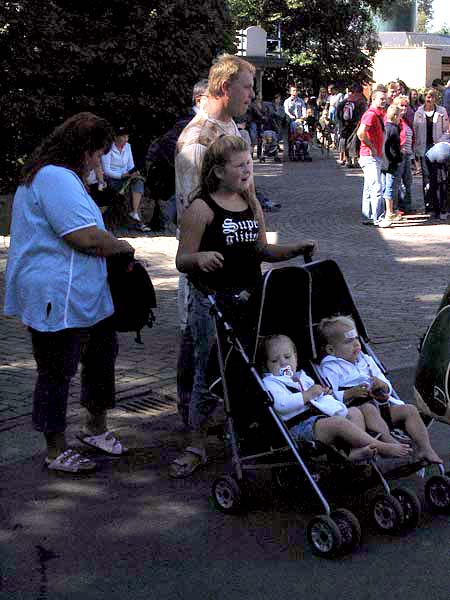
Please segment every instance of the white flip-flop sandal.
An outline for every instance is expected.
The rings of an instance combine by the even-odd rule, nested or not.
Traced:
[[[96,463],[85,457],[73,449],[67,449],[55,458],[54,459],[47,457],[44,462],[48,470],[72,473],[85,473],[94,471],[97,467]]]
[[[77,436],[81,442],[90,447],[101,451],[111,456],[120,456],[128,452],[128,448],[124,447],[122,444],[111,431],[107,431],[102,434],[94,436],[83,433]]]

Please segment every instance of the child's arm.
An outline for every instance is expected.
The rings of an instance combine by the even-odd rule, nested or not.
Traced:
[[[344,392],[339,390],[340,384],[341,375],[330,368],[325,364],[321,364],[320,369],[322,376],[325,380],[330,386],[332,391],[332,395],[340,402],[344,402]]]
[[[346,389],[343,393],[343,398],[346,403],[354,399],[359,398],[370,398],[370,390],[368,384],[362,384]]]
[[[285,387],[282,383],[270,377],[264,377],[263,382],[265,387],[270,393],[274,401],[274,406],[275,410],[281,417],[291,415],[294,413],[300,413],[305,407],[306,403],[302,392],[292,392]]]
[[[223,268],[223,256],[218,252],[213,251],[203,252],[199,252],[200,244],[207,225],[211,222],[213,216],[211,210],[202,199],[196,199],[187,209],[184,213],[181,221],[180,240],[176,258],[176,265],[178,270],[182,272],[190,272],[197,271],[210,272]]]
[[[378,401],[385,401],[389,399],[389,385],[388,385],[377,377],[371,377],[371,386],[370,390],[373,398]]]
[[[307,390],[303,392],[303,397],[305,404],[309,402],[313,399],[319,397],[320,395],[329,393],[329,388],[326,388],[318,384],[316,384],[312,386]]]
[[[383,373],[374,360],[371,356],[365,354],[365,357],[368,362],[370,366],[370,370],[372,375],[372,390],[375,383],[375,388],[382,389],[387,395],[391,395],[392,391],[392,385]]]
[[[256,211],[256,217],[259,224],[259,230],[258,245],[259,255],[262,261],[271,262],[277,262],[294,258],[300,255],[304,255],[313,254],[317,247],[317,242],[313,240],[303,240],[299,242],[285,245],[271,244],[267,243],[265,220],[261,205],[257,202]]]

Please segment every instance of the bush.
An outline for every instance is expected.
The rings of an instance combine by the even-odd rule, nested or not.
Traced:
[[[211,0],[195,3],[179,0],[139,0],[131,2],[124,0],[20,0],[0,3],[0,116],[1,154],[0,191],[9,191],[16,186],[19,164],[55,126],[76,112],[89,110],[109,119],[113,125],[126,124],[131,130],[133,151],[139,164],[143,162],[146,148],[150,141],[173,125],[176,116],[184,112],[190,104],[193,84],[207,73],[214,56],[230,47],[234,34],[223,0]]]

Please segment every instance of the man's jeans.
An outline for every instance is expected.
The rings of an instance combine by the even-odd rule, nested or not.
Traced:
[[[397,202],[398,196],[398,169],[395,173],[383,172],[381,176],[383,198],[387,200],[392,200],[394,208]]]
[[[382,195],[381,166],[381,157],[361,156],[359,159],[359,163],[363,171],[364,177],[364,184],[362,202],[362,211],[363,219],[368,220],[373,220],[374,224],[378,224],[384,217],[384,203]]]
[[[211,314],[211,306],[208,299],[190,283],[188,283],[188,312],[187,331],[191,333],[193,344],[193,382],[189,410],[189,425],[194,432],[199,432],[209,416],[213,413],[217,406],[217,400],[210,394],[206,375],[210,349],[214,338],[214,324]]]

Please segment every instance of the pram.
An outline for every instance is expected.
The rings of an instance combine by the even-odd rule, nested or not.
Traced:
[[[275,162],[281,163],[281,159],[279,156],[280,148],[278,142],[278,136],[276,132],[271,130],[263,130],[261,137],[261,143],[260,162],[265,162],[267,158],[273,158]]]
[[[288,132],[288,150],[290,161],[298,161],[311,162],[312,160],[310,153],[310,149],[312,141],[312,136],[304,119],[298,119],[293,123],[291,123]]]
[[[227,380],[234,376],[229,367],[229,355],[225,358],[223,341],[217,336],[219,361],[225,405],[227,436],[232,455],[233,473],[219,478],[213,483],[212,494],[216,507],[227,514],[241,511],[248,497],[248,472],[264,469],[271,470],[274,483],[283,488],[291,482],[301,483],[300,494],[311,488],[319,500],[325,513],[312,518],[307,526],[307,538],[314,552],[324,557],[350,552],[358,545],[361,535],[360,525],[355,515],[346,509],[333,510],[323,491],[321,468],[324,462],[339,476],[355,468],[341,452],[333,447],[315,443],[313,448],[298,445],[292,438],[286,426],[274,411],[272,398],[268,394],[254,365],[259,337],[277,333],[288,335],[298,347],[300,364],[319,380],[318,371],[314,364],[317,354],[313,327],[323,316],[338,312],[352,315],[365,346],[365,351],[370,352],[367,334],[339,268],[333,261],[321,261],[298,267],[290,267],[271,270],[265,275],[259,300],[259,311],[255,324],[254,341],[248,355],[216,304],[214,297],[210,296],[217,332],[222,329],[234,351],[245,364],[249,376],[247,382],[241,368],[239,374],[240,403],[237,397],[229,394]],[[421,463],[402,465],[383,475],[376,461],[371,461],[368,489],[381,485],[384,491],[375,495],[370,504],[370,514],[374,525],[384,533],[394,533],[417,526],[421,513],[421,504],[416,495],[407,489],[391,489],[386,479],[410,475],[423,467]],[[330,288],[335,292],[330,298]]]

